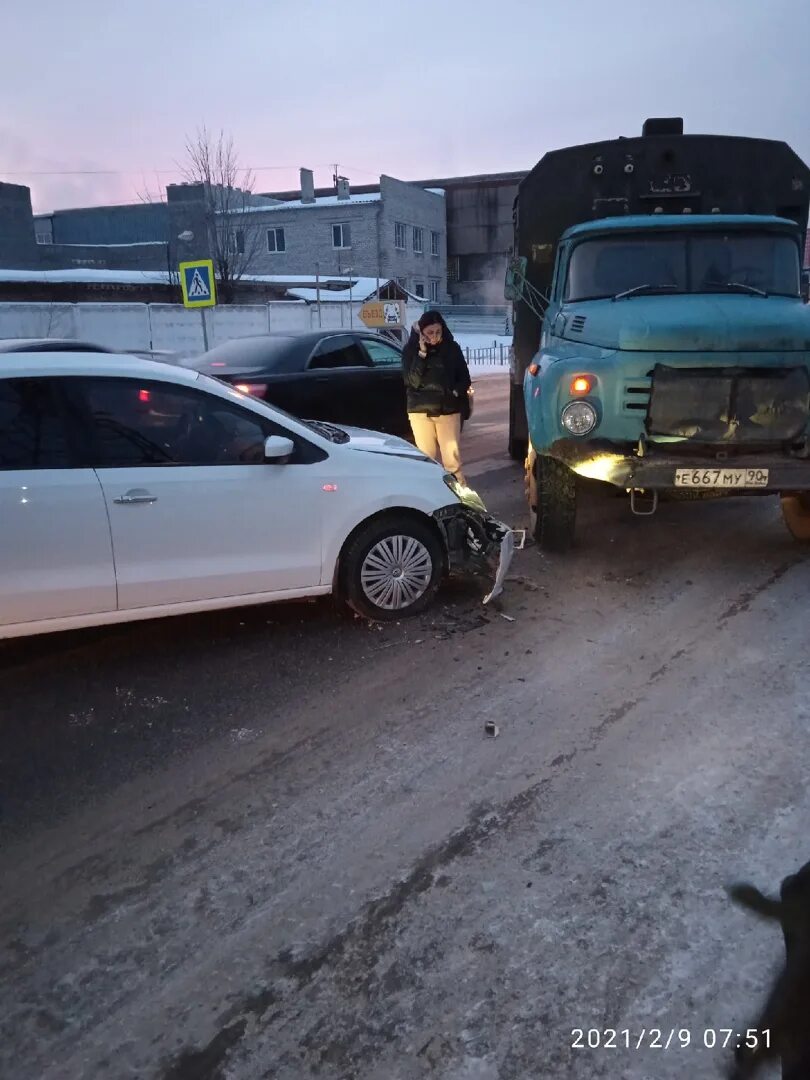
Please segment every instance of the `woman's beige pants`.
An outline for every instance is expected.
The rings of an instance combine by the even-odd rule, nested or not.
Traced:
[[[440,460],[447,471],[454,474],[460,482],[464,483],[460,451],[461,419],[460,413],[446,415],[432,416],[421,413],[408,413],[409,418],[416,445],[424,454],[436,460]]]

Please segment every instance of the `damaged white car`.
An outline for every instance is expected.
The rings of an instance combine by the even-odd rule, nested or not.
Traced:
[[[511,530],[488,516],[479,499],[403,439],[300,420],[195,371],[121,355],[77,353],[0,356],[0,638],[335,593],[365,617],[384,620],[419,612],[433,599],[443,577],[452,569],[499,569],[493,593],[500,590],[513,547]]]

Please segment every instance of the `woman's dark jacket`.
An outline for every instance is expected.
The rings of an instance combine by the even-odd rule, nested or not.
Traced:
[[[433,416],[460,413],[465,417],[469,415],[467,392],[471,384],[469,370],[460,347],[448,329],[444,328],[442,340],[436,347],[428,346],[426,358],[419,357],[419,334],[412,329],[410,337],[403,350],[404,377],[407,390],[407,412],[412,413],[423,413]]]

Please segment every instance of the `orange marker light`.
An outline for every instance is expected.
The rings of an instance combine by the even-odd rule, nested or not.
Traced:
[[[586,376],[577,376],[571,381],[570,392],[577,395],[582,395],[590,393],[592,386],[592,380]]]
[[[528,369],[529,373],[533,376],[537,375],[539,368],[539,364],[535,363],[530,364]]]

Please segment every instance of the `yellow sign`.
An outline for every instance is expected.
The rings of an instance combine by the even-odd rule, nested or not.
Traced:
[[[216,305],[216,288],[213,261],[209,259],[179,263],[180,281],[184,306],[188,308],[202,308]]]
[[[364,304],[360,312],[360,318],[368,328],[381,328],[385,327],[396,328],[405,326],[406,316],[406,306],[404,301],[374,300]]]

